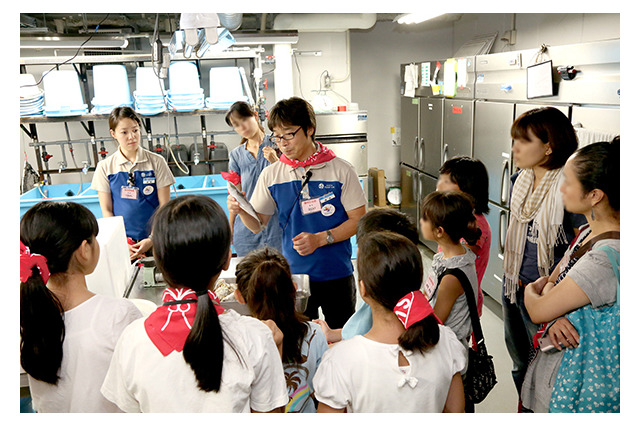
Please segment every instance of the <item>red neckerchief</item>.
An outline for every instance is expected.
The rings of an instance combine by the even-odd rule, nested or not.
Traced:
[[[46,258],[40,254],[31,253],[29,248],[25,246],[21,240],[20,242],[20,282],[25,283],[32,275],[32,270],[34,266],[37,266],[43,281],[45,285],[49,279],[50,273],[48,267]]]
[[[336,157],[335,153],[330,149],[326,147],[319,142],[314,142],[319,145],[319,149],[313,154],[309,157],[303,161],[299,161],[294,159],[290,159],[283,154],[281,156],[279,160],[285,164],[289,165],[293,168],[304,167],[312,165],[320,164],[331,160]]]
[[[181,352],[194,320],[197,306],[197,302],[189,302],[174,304],[170,304],[175,301],[192,300],[197,301],[196,293],[192,289],[182,288],[168,288],[164,290],[162,297],[163,306],[158,307],[150,316],[145,319],[144,324],[145,330],[152,342],[165,357],[173,351]],[[219,305],[219,300],[215,293],[209,290],[208,293],[210,298],[214,303],[215,308],[218,315],[224,312],[224,308]]]
[[[417,322],[431,315],[433,315],[440,325],[442,323],[437,316],[436,316],[432,307],[429,303],[425,295],[420,291],[413,291],[398,301],[398,302],[394,308],[394,312],[403,325],[405,329],[407,329]]]

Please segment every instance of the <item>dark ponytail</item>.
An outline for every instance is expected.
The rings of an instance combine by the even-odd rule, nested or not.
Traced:
[[[236,282],[239,290],[253,315],[260,320],[272,319],[283,333],[283,362],[298,364],[303,363],[301,347],[308,328],[305,322],[309,319],[295,310],[296,291],[287,261],[282,254],[273,249],[263,248],[251,252],[236,266]]]
[[[362,237],[358,244],[357,266],[359,279],[363,282],[367,295],[377,302],[386,309],[392,311],[398,302],[409,293],[421,289],[423,273],[422,257],[416,245],[404,236],[391,232],[385,231],[370,233]],[[399,337],[398,342],[403,349],[424,352],[439,342],[439,330],[437,321],[433,316],[429,316],[424,319],[413,324]]]
[[[478,228],[473,208],[473,199],[467,194],[454,191],[434,191],[424,198],[421,205],[421,214],[423,219],[429,221],[434,228],[441,227],[454,243],[464,238],[468,245],[475,245],[478,240],[482,235],[482,231]]]
[[[58,373],[62,362],[63,352],[63,342],[65,337],[64,310],[59,300],[46,286],[37,267],[34,267],[30,278],[20,285],[20,358],[22,368],[34,379],[55,385],[59,379]],[[91,212],[85,207],[77,203],[44,201],[30,208],[20,221],[20,238],[22,243],[29,248],[31,253],[45,256],[51,275],[61,275],[67,271],[73,254],[85,240],[92,242],[98,232],[97,221]]]
[[[185,287],[194,290],[198,296],[195,319],[183,349],[183,356],[194,372],[199,388],[206,392],[220,390],[224,355],[223,350],[223,333],[217,313],[208,295],[208,289],[211,282],[221,271],[229,256],[231,233],[228,221],[222,208],[210,197],[199,195],[186,195],[171,200],[155,212],[153,221],[154,255],[158,266],[168,284],[173,287]]]

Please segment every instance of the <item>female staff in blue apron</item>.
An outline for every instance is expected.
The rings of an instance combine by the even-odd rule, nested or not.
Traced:
[[[143,255],[153,247],[149,221],[156,208],[168,202],[170,198],[170,186],[175,180],[164,158],[159,155],[146,150],[140,146],[141,136],[140,130],[141,120],[131,107],[118,107],[111,111],[108,122],[111,136],[118,142],[118,151],[98,163],[92,182],[91,188],[97,190],[103,217],[122,216],[124,220],[126,235],[133,240],[135,244],[128,246],[131,260]]]
[[[257,180],[263,170],[272,163],[278,161],[278,156],[275,144],[269,140],[258,120],[258,115],[248,103],[239,101],[234,103],[226,113],[225,120],[242,138],[241,144],[229,153],[229,175],[223,172],[223,177],[229,180],[245,192],[248,199],[252,196]],[[233,232],[233,245],[237,255],[242,258],[252,250],[268,246],[282,252],[282,231],[278,223],[277,214],[273,215],[261,233],[255,234],[247,228],[241,220],[236,220],[236,215],[229,214],[231,228]]]

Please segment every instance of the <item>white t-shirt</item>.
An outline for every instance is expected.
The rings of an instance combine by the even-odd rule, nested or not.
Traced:
[[[331,345],[324,355],[313,381],[316,400],[336,409],[347,408],[348,412],[364,413],[371,412],[442,412],[444,407],[453,376],[458,372],[462,373],[466,367],[465,348],[448,327],[439,325],[440,335],[439,342],[423,354],[402,349],[396,344],[384,344],[359,336]],[[398,366],[399,350],[403,353],[410,365],[406,368]]]
[[[145,331],[143,318],[126,328],[116,347],[112,362],[101,390],[104,396],[115,403],[126,412],[247,412],[253,411],[265,412],[287,405],[288,398],[281,358],[273,339],[271,330],[259,320],[229,310],[218,316],[224,334],[231,342],[236,351],[225,341],[221,388],[218,392],[206,392],[199,389],[193,370],[185,361],[182,352],[173,351],[166,357],[156,348]]]
[[[63,346],[63,357],[60,372],[60,380],[56,386],[29,377],[29,384],[34,409],[39,412],[120,412],[118,407],[103,397],[99,390],[106,374],[116,343],[122,332],[131,322],[143,316],[130,300],[113,298],[100,295],[95,295],[83,303],[64,313],[65,335]]]

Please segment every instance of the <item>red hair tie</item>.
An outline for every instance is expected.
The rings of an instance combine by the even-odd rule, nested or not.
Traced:
[[[31,277],[33,272],[32,270],[34,266],[37,266],[44,283],[46,284],[50,276],[46,258],[44,256],[30,253],[29,248],[24,245],[21,240],[20,245],[20,282],[25,283]]]
[[[424,295],[421,291],[413,291],[399,300],[394,309],[394,312],[403,325],[405,329],[407,329],[417,322],[431,315],[435,317],[439,324],[442,324],[435,314],[433,309]]]

